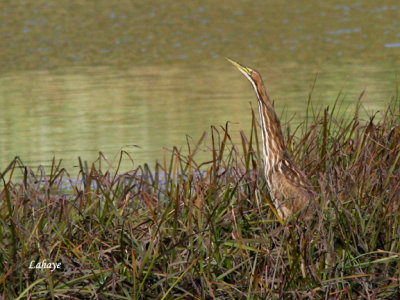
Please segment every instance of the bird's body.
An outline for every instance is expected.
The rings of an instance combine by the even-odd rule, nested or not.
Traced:
[[[308,208],[314,199],[314,191],[309,181],[302,171],[292,162],[286,148],[279,119],[267,94],[260,74],[255,70],[228,59],[229,61],[241,71],[252,84],[257,96],[260,119],[263,144],[264,164],[264,174],[272,200],[281,218],[286,218],[305,208]]]

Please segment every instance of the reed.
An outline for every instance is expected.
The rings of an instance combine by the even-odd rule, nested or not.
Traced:
[[[162,160],[151,168],[145,164],[125,173],[105,168],[109,164],[102,154],[92,165],[79,160],[80,172],[74,179],[55,159],[49,172],[41,168],[33,170],[16,157],[1,174],[0,211],[0,292],[4,299],[48,298],[181,299],[295,299],[299,298],[332,299],[393,299],[400,296],[400,214],[399,210],[400,180],[400,107],[398,98],[394,96],[387,110],[365,121],[360,118],[361,96],[352,118],[344,118],[337,107],[316,110],[310,102],[307,122],[294,131],[286,130],[287,146],[294,159],[305,170],[318,193],[319,207],[310,221],[303,222],[299,215],[284,223],[278,219],[271,204],[262,174],[258,127],[254,116],[250,133],[241,132],[241,144],[232,143],[228,126],[213,127],[196,142],[188,142],[184,153],[177,148],[164,152]],[[30,263],[36,264],[44,260],[61,264],[61,270],[29,269]],[[209,161],[200,161],[196,158],[201,151],[209,154]],[[120,158],[131,158],[127,152],[121,152]]]

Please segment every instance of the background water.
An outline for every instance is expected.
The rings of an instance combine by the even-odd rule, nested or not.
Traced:
[[[230,120],[230,132],[234,140],[239,141],[239,130],[250,131],[250,106],[256,107],[255,95],[248,81],[223,58],[227,56],[260,70],[283,124],[289,120],[292,127],[304,120],[308,95],[315,78],[317,79],[312,99],[315,105],[322,107],[333,104],[340,91],[345,106],[344,112],[350,114],[360,93],[366,88],[362,112],[366,120],[374,111],[383,109],[396,92],[397,76],[400,66],[400,4],[396,1],[358,1],[343,5],[343,1],[236,1],[224,2],[213,0],[197,2],[191,1],[43,1],[10,1],[0,0],[0,171],[17,155],[30,166],[49,165],[52,158],[63,159],[63,164],[72,174],[79,155],[90,162],[96,159],[100,150],[111,159],[123,149],[129,152],[136,163],[153,162],[162,159],[163,149],[186,145],[186,135],[196,140],[212,125],[220,126]],[[125,162],[124,170],[132,166]]]

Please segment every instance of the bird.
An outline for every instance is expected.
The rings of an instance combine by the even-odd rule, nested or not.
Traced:
[[[272,201],[280,217],[284,220],[303,210],[305,218],[309,219],[315,209],[314,204],[316,194],[306,175],[292,160],[286,148],[279,119],[274,109],[274,107],[267,93],[260,73],[254,69],[243,65],[229,58],[225,58],[231,63],[249,80],[253,87],[256,94],[262,135],[262,145],[264,161],[264,175],[269,193]]]

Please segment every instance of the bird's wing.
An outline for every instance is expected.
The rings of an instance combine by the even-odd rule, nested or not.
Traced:
[[[305,192],[312,194],[314,193],[313,188],[309,181],[303,172],[289,159],[285,158],[280,161],[278,167],[280,172],[281,172],[287,183],[295,187],[300,189]]]

